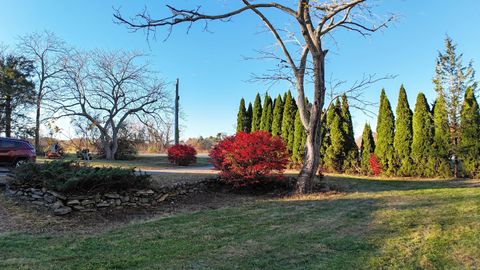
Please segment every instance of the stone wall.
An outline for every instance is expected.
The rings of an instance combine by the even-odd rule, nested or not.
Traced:
[[[50,208],[57,215],[65,215],[75,211],[87,212],[88,211],[97,211],[103,209],[114,208],[119,209],[127,207],[153,207],[168,199],[173,199],[179,196],[206,191],[207,186],[213,180],[203,180],[192,183],[182,183],[145,190],[131,190],[119,192],[113,192],[101,194],[77,195],[72,195],[64,194],[43,188],[17,187],[7,187],[6,192],[7,195],[30,202],[33,204]]]

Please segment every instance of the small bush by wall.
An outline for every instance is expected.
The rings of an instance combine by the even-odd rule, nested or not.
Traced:
[[[181,166],[187,166],[196,162],[196,154],[197,154],[196,150],[192,146],[186,145],[175,145],[173,146],[168,148],[168,158],[171,163]]]
[[[221,171],[220,175],[223,180],[235,186],[242,186],[266,180],[276,173],[283,173],[288,163],[288,154],[285,144],[279,136],[272,137],[270,133],[261,131],[251,133],[239,132],[234,136],[228,137],[218,143],[210,152],[210,156],[215,167]]]

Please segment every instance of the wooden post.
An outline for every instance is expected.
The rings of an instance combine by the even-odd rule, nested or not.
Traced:
[[[175,145],[178,145],[179,143],[179,81],[178,77],[176,83],[175,102],[175,114],[174,131],[175,135],[174,136],[174,141]]]

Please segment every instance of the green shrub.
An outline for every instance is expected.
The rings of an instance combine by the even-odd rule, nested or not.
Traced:
[[[41,188],[45,188],[60,192],[77,194],[120,191],[128,189],[142,189],[150,187],[150,176],[143,174],[136,174],[134,169],[128,169],[107,167],[97,168],[80,164],[76,162],[53,161],[42,164],[28,163],[16,168],[13,172],[14,178],[10,180],[10,185],[15,186]]]

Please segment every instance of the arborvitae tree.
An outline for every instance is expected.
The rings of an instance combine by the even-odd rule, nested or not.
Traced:
[[[333,111],[333,112],[326,116],[330,119],[330,130],[329,135],[330,143],[326,150],[325,157],[325,168],[329,171],[339,172],[343,172],[343,167],[345,155],[344,149],[345,143],[345,134],[343,128],[343,121],[341,113],[341,107],[340,102],[337,98]]]
[[[433,80],[435,84],[437,93],[443,95],[446,105],[449,124],[450,138],[450,151],[453,155],[454,159],[454,174],[457,178],[459,175],[459,165],[458,158],[461,154],[460,151],[463,150],[459,147],[460,137],[460,118],[463,101],[467,88],[475,85],[475,82],[473,66],[471,61],[466,65],[463,64],[463,54],[457,52],[457,47],[454,43],[451,38],[447,36],[445,39],[445,53],[439,52],[435,72],[435,76]]]
[[[331,105],[327,108],[329,109],[323,111],[322,114],[327,114],[322,118],[324,122],[322,125],[323,128],[322,133],[322,139],[320,149],[320,170],[328,170],[325,163],[326,151],[331,143],[330,136],[330,129],[331,123],[333,120],[335,112],[335,108],[333,104],[329,104]]]
[[[237,132],[244,131],[246,131],[247,119],[247,114],[245,106],[245,100],[242,98],[240,102],[239,109],[237,116]]]
[[[246,130],[245,131],[249,133],[251,132],[252,125],[253,109],[252,104],[249,102],[248,108],[246,112],[246,122],[245,126]]]
[[[266,93],[264,101],[264,105],[263,107],[261,119],[260,130],[271,132],[271,128],[273,120],[273,106],[271,97]]]
[[[433,140],[434,146],[433,145],[434,153],[433,153],[435,160],[435,169],[438,175],[444,177],[448,177],[452,175],[452,171],[450,165],[450,154],[449,152],[451,148],[450,143],[451,143],[450,138],[448,119],[446,107],[445,100],[441,93],[436,100],[433,107],[434,136]]]
[[[344,153],[343,167],[343,171],[354,172],[358,165],[358,147],[356,143],[353,129],[353,125],[349,108],[348,100],[345,94],[342,97],[342,104],[341,111],[343,135],[345,136]]]
[[[462,106],[460,123],[461,139],[460,143],[461,155],[460,157],[462,162],[463,171],[466,176],[473,177],[480,177],[480,114],[479,105],[474,94],[473,88],[469,87],[466,91],[464,101]]]
[[[395,158],[396,162],[395,163],[397,170],[397,174],[401,176],[410,176],[413,172],[412,162],[410,157],[412,140],[413,140],[412,121],[412,112],[409,105],[406,92],[403,85],[400,86],[399,96],[396,111],[395,133],[394,140]]]
[[[299,110],[297,110],[295,120],[294,126],[295,126],[294,132],[294,136],[293,151],[291,159],[294,164],[298,165],[302,163],[303,159],[304,146],[306,137],[305,129],[301,121],[300,116]]]
[[[252,118],[252,123],[251,132],[257,131],[260,130],[261,119],[262,115],[262,108],[260,95],[257,93],[254,103],[253,107]]]
[[[361,168],[363,173],[365,174],[369,174],[371,170],[370,167],[370,157],[372,153],[374,153],[375,148],[375,144],[372,132],[370,125],[366,123],[363,131],[361,145],[360,149],[361,161]]]
[[[433,157],[433,144],[434,130],[433,121],[429,106],[423,93],[419,93],[417,97],[413,118],[413,138],[411,154],[412,161],[415,168],[415,172],[418,176],[431,177],[436,175]]]
[[[282,95],[278,95],[274,103],[273,117],[272,128],[272,132],[271,132],[273,136],[281,135],[282,130],[281,128],[283,112],[283,102],[281,96]]]
[[[290,91],[288,91],[285,99],[284,108],[282,119],[282,131],[281,135],[285,142],[289,153],[293,152],[294,129],[294,125],[296,110],[296,104],[294,99],[293,99]]]
[[[383,88],[381,94],[380,101],[380,105],[378,117],[377,122],[377,140],[375,149],[375,153],[382,165],[383,171],[388,175],[394,174],[394,131],[394,124],[395,120],[391,106]]]

